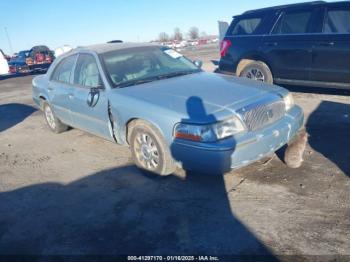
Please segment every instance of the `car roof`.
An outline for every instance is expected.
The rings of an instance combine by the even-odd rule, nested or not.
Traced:
[[[274,10],[278,10],[290,8],[295,7],[304,7],[317,5],[321,5],[328,4],[327,2],[323,1],[314,1],[310,2],[307,2],[294,4],[282,5],[270,7],[258,9],[252,10],[247,11],[242,14],[243,16],[246,15],[268,11]],[[236,15],[238,16],[233,16],[236,17],[241,15]]]
[[[77,47],[74,51],[78,52],[82,50],[85,51],[90,51],[100,54],[112,51],[124,49],[139,47],[146,47],[155,46],[159,46],[158,44],[148,43],[105,43],[101,44],[91,45],[89,46]]]

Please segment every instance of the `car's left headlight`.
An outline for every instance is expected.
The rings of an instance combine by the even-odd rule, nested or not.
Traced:
[[[213,142],[232,136],[245,130],[245,129],[240,119],[234,116],[226,120],[208,125],[196,125],[181,123],[177,124],[174,129],[174,137],[177,138],[185,139],[200,142]]]
[[[293,97],[291,93],[288,93],[287,95],[283,97],[283,98],[285,105],[285,110],[288,111],[295,105]]]

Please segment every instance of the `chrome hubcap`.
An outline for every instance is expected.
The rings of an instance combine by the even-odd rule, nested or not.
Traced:
[[[135,152],[137,157],[139,161],[143,167],[150,170],[154,170],[158,167],[159,163],[159,151],[156,145],[153,140],[148,134],[144,133],[140,133],[136,135],[135,148]]]
[[[46,106],[45,109],[45,116],[47,121],[49,125],[52,129],[55,129],[55,121],[54,116],[50,107],[48,106]]]
[[[261,70],[260,70],[256,68],[252,68],[246,73],[245,77],[246,77],[253,80],[260,81],[264,82],[265,81],[265,77]]]

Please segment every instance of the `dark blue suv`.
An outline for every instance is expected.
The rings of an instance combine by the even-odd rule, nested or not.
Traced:
[[[223,72],[233,73],[239,76],[270,83],[285,84],[293,84],[309,86],[345,88],[350,88],[350,1],[329,3],[321,1],[281,6],[248,11],[239,16],[235,16],[221,44],[219,70]]]

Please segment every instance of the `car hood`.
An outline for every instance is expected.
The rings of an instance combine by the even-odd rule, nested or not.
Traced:
[[[121,95],[143,101],[151,106],[153,106],[180,114],[184,120],[188,119],[189,122],[204,123],[212,122],[213,118],[219,120],[233,114],[237,109],[254,102],[268,95],[272,96],[279,92],[283,92],[283,88],[254,81],[225,75],[201,72],[183,76],[171,78],[119,89],[112,89],[112,93],[117,93]],[[162,111],[153,112],[161,114]]]

